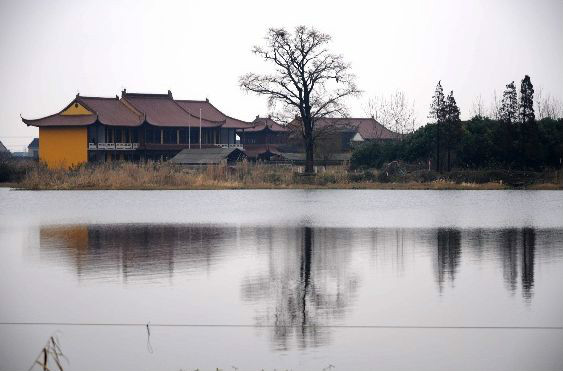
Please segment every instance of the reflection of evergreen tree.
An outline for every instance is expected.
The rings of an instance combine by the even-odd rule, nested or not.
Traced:
[[[533,294],[534,280],[534,267],[535,247],[536,239],[535,230],[531,228],[526,228],[522,230],[522,263],[521,270],[522,292],[525,299],[530,300]]]
[[[439,288],[441,292],[445,281],[448,280],[453,283],[456,275],[461,253],[461,231],[454,229],[439,229],[436,234],[437,244],[435,267]]]
[[[499,235],[500,241],[499,241],[501,260],[502,258],[503,276],[504,280],[512,293],[514,293],[517,287],[518,271],[518,233],[516,229],[508,229],[502,231]]]

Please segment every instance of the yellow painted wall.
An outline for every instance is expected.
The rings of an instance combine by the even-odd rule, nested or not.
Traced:
[[[92,114],[92,113],[79,103],[72,103],[67,109],[60,113],[62,115],[88,115]]]
[[[46,163],[49,168],[67,168],[87,162],[87,127],[39,127],[39,157],[40,161]]]

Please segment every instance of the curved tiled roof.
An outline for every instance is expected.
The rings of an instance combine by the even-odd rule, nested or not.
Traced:
[[[388,129],[382,125],[373,118],[326,118],[317,123],[317,126],[322,125],[333,125],[338,128],[354,130],[367,140],[380,139],[400,139],[401,135]]]
[[[199,117],[187,111],[178,103],[172,99],[170,95],[154,94],[137,94],[125,93],[122,97],[125,101],[129,103],[137,110],[144,113],[146,121],[150,124],[157,126],[176,126],[180,127],[193,126],[199,126]],[[202,117],[202,127],[217,127],[222,125],[222,122],[217,122],[211,121]]]
[[[22,120],[26,125],[31,126],[85,126],[93,124],[97,121],[97,115],[94,114],[90,115],[62,115],[59,113],[45,117],[36,119],[28,119],[22,118]]]
[[[252,123],[253,127],[243,130],[246,132],[258,132],[266,129],[275,132],[289,132],[288,128],[284,126],[279,124],[270,118],[271,117],[263,118],[257,116],[255,120]]]
[[[34,138],[27,147],[29,149],[38,149],[39,147],[39,138]]]
[[[0,140],[0,153],[9,153],[8,149],[4,146],[2,142]]]
[[[139,126],[144,120],[143,115],[133,111],[125,105],[122,101],[117,98],[85,97],[78,96],[77,100],[88,108],[97,113],[99,121],[105,125],[120,126]]]
[[[323,118],[318,120],[315,124],[315,130],[320,132],[323,131],[330,132],[341,131],[349,131],[358,133],[366,140],[376,140],[399,139],[401,138],[401,134],[391,131],[382,125],[373,118]],[[295,128],[300,124],[297,118],[288,125]]]
[[[166,94],[156,94],[128,93],[124,90],[121,98],[87,97],[78,95],[65,109],[56,114],[33,120],[22,118],[25,124],[35,126],[84,126],[99,122],[105,125],[118,126],[139,126],[145,122],[155,126],[174,127],[200,126],[200,108],[201,110],[201,127],[219,127],[236,129],[249,128],[253,124],[225,115],[208,101],[182,100],[174,100],[170,91]],[[60,114],[73,103],[79,103],[91,112],[91,115],[66,115]]]
[[[208,120],[213,121],[225,121],[227,116],[220,111],[207,100],[203,101],[193,100],[175,100],[182,108],[194,115],[199,117],[199,111],[201,108],[202,117]]]
[[[203,101],[195,100],[175,100],[175,102],[188,112],[197,117],[199,117],[200,109],[202,118],[212,121],[221,122],[223,128],[245,129],[251,127],[251,123],[228,116],[223,113],[207,100]]]
[[[233,118],[227,116],[225,122],[222,127],[226,128],[241,129],[246,129],[251,127],[251,123]]]

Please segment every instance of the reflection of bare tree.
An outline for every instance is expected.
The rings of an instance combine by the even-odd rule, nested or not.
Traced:
[[[283,248],[268,251],[268,269],[260,274],[246,278],[241,285],[243,300],[268,304],[259,309],[257,315],[258,325],[271,325],[274,345],[279,349],[289,349],[294,338],[299,348],[316,347],[329,341],[329,333],[327,328],[323,326],[341,318],[353,299],[356,291],[358,280],[356,275],[347,271],[348,264],[353,247],[350,243],[353,239],[352,232],[348,230],[324,229],[314,229],[310,227],[304,227],[290,232]]]
[[[208,269],[222,255],[222,251],[235,234],[235,228],[220,228],[212,226],[184,225],[80,225],[76,226],[52,227],[40,227],[40,247],[42,256],[45,260],[64,261],[75,267],[79,278],[93,278],[114,279],[120,276],[124,282],[134,279],[151,279],[166,276],[171,277],[176,271]]]
[[[461,231],[454,229],[438,229],[436,233],[437,243],[437,247],[435,265],[435,269],[440,292],[443,290],[443,286],[446,279],[453,283],[455,279],[455,275],[460,261],[461,249]]]

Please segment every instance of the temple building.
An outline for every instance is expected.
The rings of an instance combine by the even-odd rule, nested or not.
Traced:
[[[286,126],[279,124],[269,117],[262,117],[256,116],[256,119],[251,123],[253,127],[237,130],[241,143],[248,158],[252,160],[269,160],[272,156],[280,153],[280,148],[288,143],[290,132]]]
[[[382,142],[391,141],[397,141],[402,138],[402,134],[392,131],[381,124],[372,117],[360,118],[345,118],[321,118],[315,124],[315,134],[317,138],[317,147],[322,147],[330,152],[335,153],[349,152],[355,146],[365,142],[372,141]],[[292,128],[299,128],[301,124],[300,120],[297,118],[287,125]],[[298,133],[298,130],[293,131]]]
[[[74,100],[58,113],[38,119],[22,119],[25,125],[39,127],[39,159],[51,168],[75,166],[87,162],[123,160],[167,160],[185,148],[238,147],[237,138],[237,131],[253,128],[254,124],[225,115],[208,101],[174,99],[170,91],[166,94],[151,94],[129,93],[123,90],[121,97],[112,98],[76,96]]]

